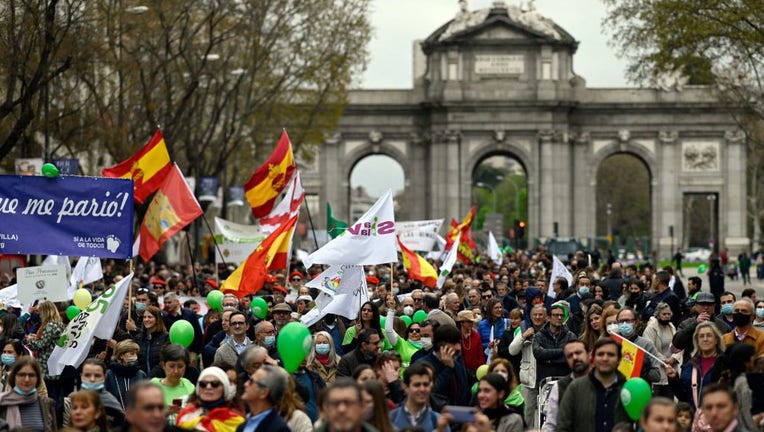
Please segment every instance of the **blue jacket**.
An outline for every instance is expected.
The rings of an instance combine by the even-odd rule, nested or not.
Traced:
[[[494,332],[494,339],[500,340],[504,333],[505,329],[510,327],[510,322],[507,318],[502,318],[496,321],[496,323],[492,323],[486,318],[481,321],[478,326],[478,333],[480,334],[483,348],[487,348],[488,344],[491,340],[491,329],[493,326]]]
[[[405,411],[404,407],[405,405],[405,401],[403,401],[398,408],[395,409],[390,412],[390,418],[392,423],[396,430],[402,430],[411,427],[419,426],[425,431],[432,431],[436,429],[438,420],[440,416],[440,414],[432,410],[429,406],[425,408],[425,410],[421,417],[421,421],[417,424],[411,424],[409,415]],[[445,430],[450,432],[450,428],[448,426]]]
[[[696,410],[692,390],[692,378],[693,370],[697,369],[698,379],[697,397],[700,402],[700,396],[704,387],[718,381],[721,370],[721,353],[713,365],[701,379],[700,375],[701,371],[700,366],[700,360],[698,356],[694,356],[684,364],[677,379],[668,381],[678,400],[688,403]]]
[[[447,366],[437,358],[434,351],[418,360],[426,362],[433,366],[435,373],[433,380],[432,394],[447,401],[449,405],[456,405],[465,406],[469,404],[470,398],[470,390],[468,384],[467,370],[462,357],[458,355],[454,360],[454,367],[452,368]]]

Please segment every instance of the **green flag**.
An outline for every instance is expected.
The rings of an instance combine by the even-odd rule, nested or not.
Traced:
[[[333,239],[345,232],[345,231],[349,225],[345,222],[338,220],[333,217],[332,210],[330,205],[327,201],[327,231],[330,237]]]

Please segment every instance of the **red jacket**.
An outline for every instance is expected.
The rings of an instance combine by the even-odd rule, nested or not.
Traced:
[[[480,335],[475,329],[472,329],[470,335],[466,337],[463,334],[461,343],[462,349],[462,355],[467,369],[474,372],[480,366],[486,363],[485,353],[484,352]]]

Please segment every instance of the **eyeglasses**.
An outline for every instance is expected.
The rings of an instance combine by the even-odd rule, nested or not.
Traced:
[[[417,328],[414,329],[410,328],[409,331],[411,333],[420,333],[421,331],[421,329]]]
[[[18,378],[25,378],[29,379],[33,378],[37,378],[37,375],[34,373],[17,373],[16,376]]]
[[[239,322],[230,322],[230,325],[233,326],[242,326],[246,324],[246,323],[242,321],[237,321]]]
[[[223,384],[219,381],[199,381],[198,383],[201,388],[214,388],[214,389],[218,388]]]
[[[267,386],[260,381],[255,380],[251,375],[247,381],[256,385],[261,388],[267,388]]]

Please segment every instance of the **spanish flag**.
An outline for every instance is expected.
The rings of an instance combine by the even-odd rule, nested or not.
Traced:
[[[438,278],[438,274],[429,262],[416,253],[410,250],[401,242],[398,236],[398,243],[402,253],[403,262],[410,279],[417,280],[427,287],[434,288]]]
[[[643,349],[632,342],[615,333],[611,333],[611,337],[621,344],[621,350],[622,354],[620,363],[617,370],[620,372],[628,379],[636,377],[640,377],[644,361],[645,353]]]
[[[295,215],[266,238],[249,256],[225,281],[220,289],[223,293],[230,292],[240,298],[256,292],[262,288],[268,271],[272,270],[285,269],[287,265],[289,249],[298,215]]]
[[[461,223],[457,223],[454,219],[451,223],[451,228],[446,237],[446,250],[450,250],[452,245],[456,239],[458,234],[461,233],[461,238],[460,242],[457,246],[457,256],[459,260],[467,264],[473,261],[474,256],[472,251],[475,247],[474,241],[470,238],[469,234],[476,211],[476,207],[473,206],[470,212]]]
[[[148,207],[140,231],[140,244],[139,251],[143,260],[148,262],[166,240],[203,214],[203,210],[188,186],[182,173],[176,164],[172,164],[170,170],[161,186]]]
[[[149,142],[130,158],[115,166],[103,169],[101,174],[105,177],[118,178],[132,178],[134,182],[134,197],[135,201],[142,203],[161,186],[164,179],[171,170],[173,165],[170,158],[161,130],[157,130]]]
[[[270,213],[276,200],[288,184],[296,168],[290,142],[285,129],[277,146],[268,160],[258,168],[244,186],[246,197],[252,209],[253,217],[258,218],[266,216]]]

